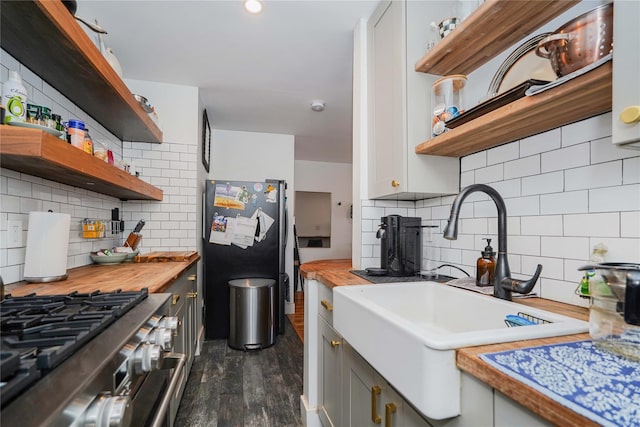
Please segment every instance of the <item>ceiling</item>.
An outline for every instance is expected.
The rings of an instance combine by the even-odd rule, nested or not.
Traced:
[[[197,86],[214,129],[275,133],[295,135],[295,160],[306,160],[350,163],[352,158],[352,73],[353,31],[360,18],[368,18],[378,4],[378,0],[264,0],[264,10],[257,16],[244,11],[241,0],[211,0],[189,1],[157,0],[131,1],[103,0],[79,0],[76,15],[92,22],[96,19],[106,29],[105,44],[112,48],[122,67],[123,78]],[[327,104],[324,112],[315,112],[310,109],[312,100],[322,100]]]

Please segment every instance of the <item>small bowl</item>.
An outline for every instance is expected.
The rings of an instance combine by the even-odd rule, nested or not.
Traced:
[[[90,256],[93,262],[99,264],[120,264],[128,257],[129,253],[116,253],[118,254],[100,256],[95,253],[91,253]]]
[[[127,257],[126,256],[125,262],[133,262],[133,259],[139,254],[139,250],[136,250],[129,253],[126,253]]]

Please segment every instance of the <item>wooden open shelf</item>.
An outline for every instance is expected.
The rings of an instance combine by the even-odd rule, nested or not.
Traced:
[[[124,200],[148,200],[163,201],[163,191],[122,170],[99,159],[43,131],[36,129],[20,128],[7,125],[0,125],[0,166],[9,169],[57,182],[111,196]]]
[[[445,156],[463,156],[523,138],[610,111],[612,107],[612,62],[610,61],[593,70],[554,88],[533,96],[522,98],[448,131],[418,145],[414,151],[418,154],[425,154]]]
[[[0,45],[9,53],[90,115],[118,138],[127,141],[162,142],[163,136],[161,131],[133,97],[126,85],[107,62],[96,46],[65,7],[61,1],[22,0],[2,2]]]
[[[415,71],[440,75],[461,74],[469,74],[515,43],[529,35],[538,28],[578,3],[581,0],[539,0],[533,1],[511,0],[485,0],[472,14],[463,21],[461,25],[443,39],[415,65]]]

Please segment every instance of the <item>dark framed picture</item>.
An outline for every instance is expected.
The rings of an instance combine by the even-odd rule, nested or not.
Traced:
[[[203,125],[202,142],[203,146],[202,157],[202,161],[205,169],[208,173],[210,169],[211,145],[211,129],[206,109],[203,112]]]

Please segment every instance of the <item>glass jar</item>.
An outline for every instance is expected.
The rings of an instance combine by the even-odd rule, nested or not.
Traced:
[[[446,122],[458,116],[464,112],[464,101],[463,96],[465,87],[467,82],[467,77],[464,75],[451,75],[440,78],[432,85],[431,98],[431,103],[433,111],[432,124],[432,130],[434,136],[441,134],[446,130]]]

